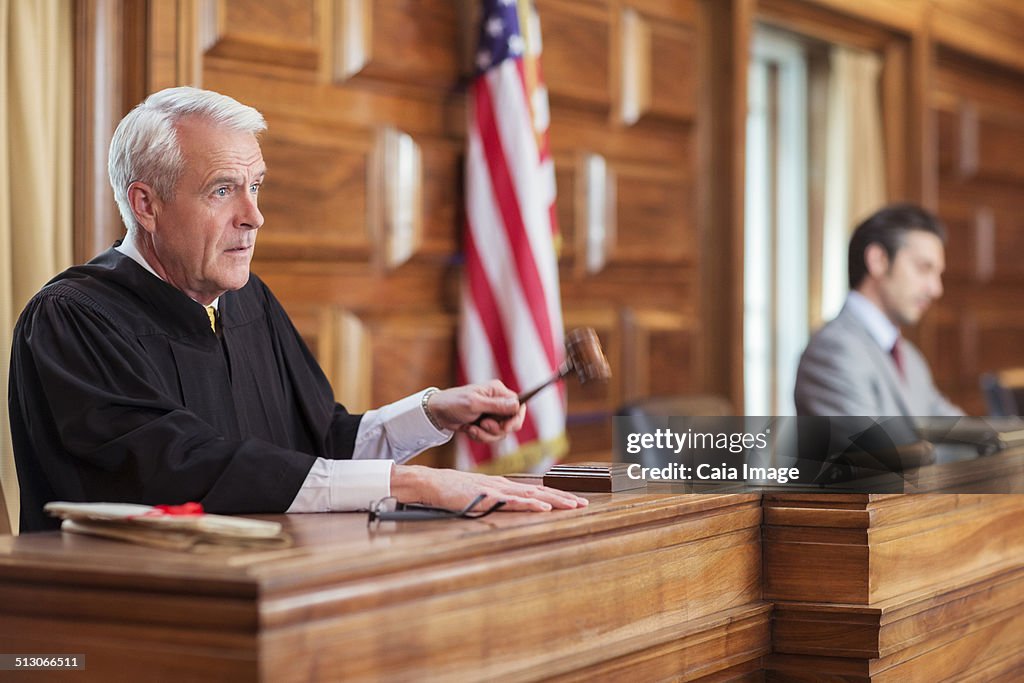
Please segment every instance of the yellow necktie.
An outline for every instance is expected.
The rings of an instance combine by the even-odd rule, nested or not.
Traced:
[[[213,306],[207,305],[205,308],[209,318],[211,328],[216,334],[216,312]]]

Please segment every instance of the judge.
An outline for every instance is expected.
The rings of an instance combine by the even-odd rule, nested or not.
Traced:
[[[257,201],[266,170],[257,136],[267,127],[260,112],[219,93],[175,87],[150,96],[123,119],[114,134],[109,153],[109,179],[127,231],[125,238],[85,265],[73,267],[55,277],[28,303],[14,331],[9,395],[11,427],[21,495],[21,530],[27,532],[57,527],[42,509],[52,500],[169,504],[198,501],[215,513],[309,512],[359,509],[382,497],[460,509],[481,493],[515,511],[585,506],[586,500],[568,493],[479,474],[402,465],[417,453],[447,441],[456,430],[482,442],[498,440],[521,426],[525,409],[501,382],[439,390],[432,388],[362,415],[352,415],[335,402],[328,382],[274,295],[249,269],[258,231],[264,222]]]

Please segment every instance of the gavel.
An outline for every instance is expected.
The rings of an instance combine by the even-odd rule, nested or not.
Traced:
[[[518,399],[521,404],[527,401],[543,389],[575,371],[581,385],[594,380],[607,381],[611,376],[611,369],[602,349],[596,331],[591,327],[572,329],[565,337],[566,358],[560,365],[556,374],[535,388],[519,394]]]
[[[518,394],[519,404],[526,402],[543,389],[575,372],[582,385],[594,380],[607,381],[611,376],[611,370],[595,330],[588,328],[576,328],[567,333],[565,338],[566,358],[559,366],[557,373],[541,384],[530,390]],[[479,425],[484,418],[491,418],[499,421],[507,418],[484,413],[473,423]]]

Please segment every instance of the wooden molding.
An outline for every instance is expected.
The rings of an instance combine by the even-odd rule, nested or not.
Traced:
[[[911,144],[912,128],[910,124],[912,119],[909,100],[911,76],[910,65],[910,44],[903,40],[892,40],[881,55],[881,68],[880,79],[882,94],[881,98],[884,142],[884,161],[886,173],[886,188],[888,201],[893,201],[906,198],[908,183],[908,160],[915,158],[908,154]]]
[[[938,205],[939,161],[936,141],[938,136],[937,123],[929,105],[929,98],[935,90],[934,76],[935,72],[935,52],[928,20],[930,9],[926,8],[922,26],[910,36],[907,112],[905,127],[907,137],[905,147],[909,164],[907,176],[907,197],[926,207],[934,208]]]
[[[961,101],[958,113],[958,124],[957,169],[962,179],[969,179],[977,174],[979,166],[979,121],[978,108],[972,101]]]
[[[191,85],[195,87],[202,87],[202,63],[204,53],[214,45],[220,36],[224,23],[224,13],[223,0],[179,0],[177,20],[178,31],[177,40],[177,85]]]
[[[371,208],[371,228],[373,232],[376,264],[387,270],[392,270],[409,260],[421,248],[423,232],[423,177],[421,149],[411,136],[391,126],[378,127],[376,142],[371,164],[371,179],[369,197]]]
[[[591,153],[585,153],[580,156],[577,168],[576,196],[578,222],[576,226],[576,272],[578,276],[593,275],[603,271],[614,251],[617,229],[616,173],[610,166],[603,155]]]
[[[480,24],[481,4],[475,0],[454,0],[457,4],[459,31],[459,58],[461,77],[467,81],[476,73],[476,54],[478,47],[478,31]]]
[[[700,303],[703,337],[714,340],[697,366],[703,369],[704,390],[727,396],[735,406],[742,406],[744,393],[743,362],[743,320],[744,298],[742,264],[744,260],[744,205],[736,199],[745,194],[746,99],[749,52],[756,7],[753,0],[703,0],[698,34],[703,34],[699,91],[701,92],[698,131],[699,150],[697,166],[707,177],[699,186],[699,224],[704,228],[701,242]]]
[[[1003,22],[993,18],[1001,15],[990,10],[999,2],[941,2],[933,0],[929,5],[929,24],[936,43],[973,56],[1019,71],[1024,70],[1024,61],[1019,41],[1020,17],[1003,12]]]
[[[634,124],[650,109],[651,101],[652,66],[651,61],[651,28],[649,23],[638,11],[627,7],[621,11],[619,20],[620,76],[620,84],[617,90],[619,97],[615,110],[618,123],[629,126]]]
[[[364,412],[374,407],[372,400],[372,347],[370,335],[363,321],[353,313],[335,308],[328,308],[322,317],[323,337],[326,343],[323,352],[329,359],[331,372],[328,376],[334,390],[336,400],[344,405],[351,413]]]
[[[83,263],[109,247],[124,231],[119,212],[111,194],[107,171],[108,149],[113,132],[124,113],[138,101],[126,101],[129,90],[133,97],[144,88],[134,81],[143,80],[141,71],[130,70],[124,55],[135,53],[141,34],[132,26],[125,26],[127,8],[122,0],[88,0],[75,3],[74,112],[74,161],[76,182],[74,189],[74,262]]]
[[[894,32],[908,32],[920,25],[919,21],[911,23],[910,15],[899,17],[897,12],[884,17],[872,12],[864,12],[857,4],[841,0],[758,0],[757,11],[759,19],[806,36],[811,36],[824,41],[874,52],[883,51]],[[863,6],[885,2],[892,5],[885,0],[870,1],[858,3]]]
[[[788,680],[816,680],[839,677],[848,681],[966,679],[995,680],[1021,667],[1020,639],[1024,598],[1024,571],[1010,559],[1019,556],[1022,539],[1019,533],[1020,496],[984,495],[828,495],[766,494],[763,499],[764,518],[765,598],[773,601],[773,653],[765,661],[767,673]],[[1014,477],[1019,470],[1018,455],[1006,454]],[[979,463],[969,463],[975,474]]]
[[[223,15],[224,9],[218,0],[173,0],[149,2],[148,35],[148,61],[147,80],[151,91],[182,85],[202,87],[203,55],[218,41],[224,22]]]
[[[371,0],[322,0],[321,5],[327,15],[321,23],[321,30],[326,33],[322,37],[322,60],[320,72],[324,81],[343,82],[351,78],[362,70],[372,58],[373,38],[373,9]]]
[[[976,270],[976,275],[979,282],[984,283],[991,281],[996,273],[996,220],[993,210],[988,206],[978,206],[974,213],[974,240],[975,256],[974,263]]]

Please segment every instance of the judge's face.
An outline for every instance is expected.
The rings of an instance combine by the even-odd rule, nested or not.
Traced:
[[[168,282],[203,304],[208,304],[225,292],[243,287],[248,280],[257,232],[263,223],[263,217],[257,207],[258,192],[265,173],[265,165],[255,135],[218,126],[204,119],[186,118],[177,124],[177,135],[185,166],[171,198],[154,198],[152,226],[144,226],[151,240],[151,265]]]
[[[941,276],[945,266],[943,245],[939,237],[929,232],[917,230],[906,233],[903,245],[898,249],[890,263],[879,245],[871,245],[883,252],[881,256],[882,261],[877,267],[877,284],[883,310],[896,326],[916,324],[933,301],[939,298],[943,291]]]

